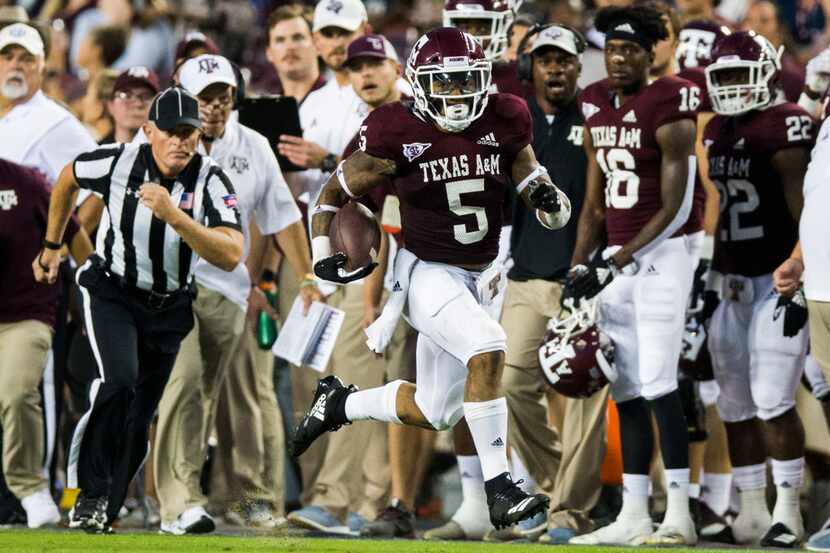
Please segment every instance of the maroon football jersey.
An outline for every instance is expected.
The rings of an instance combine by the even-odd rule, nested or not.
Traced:
[[[517,61],[507,62],[498,61],[492,64],[490,92],[507,93],[512,94],[524,98],[526,94],[527,90],[518,77],[517,70]]]
[[[739,117],[715,116],[705,127],[704,136],[709,162],[709,175],[719,190],[721,211],[713,266],[722,273],[753,277],[771,273],[789,256],[796,242],[798,226],[791,216],[778,175],[771,161],[777,151],[795,147],[811,149],[813,141],[813,120],[803,109],[793,103],[784,103]]]
[[[531,116],[525,102],[512,94],[490,94],[488,104],[482,116],[461,133],[442,132],[430,121],[422,118],[402,103],[387,104],[372,111],[360,128],[359,147],[374,157],[394,160],[397,168],[393,181],[400,203],[403,239],[406,247],[422,260],[458,265],[476,265],[489,263],[496,257],[502,221],[502,205],[516,154],[532,142]]]
[[[580,99],[586,126],[590,132],[598,163],[606,177],[606,227],[609,245],[623,245],[630,241],[662,207],[660,176],[662,154],[656,139],[656,132],[659,127],[683,119],[696,119],[697,99],[701,91],[692,83],[672,75],[655,81],[618,107],[607,79],[591,85],[582,92]]]

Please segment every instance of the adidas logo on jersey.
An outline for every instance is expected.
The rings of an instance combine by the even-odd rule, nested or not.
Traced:
[[[319,398],[312,408],[310,415],[311,417],[316,418],[321,421],[325,420],[324,419],[324,415],[326,404],[327,395],[323,394]]]
[[[490,445],[493,447],[504,447],[504,442],[501,437],[497,437]]]
[[[659,275],[659,273],[653,265],[649,265],[646,271],[646,274],[649,275]]]
[[[637,123],[637,119],[634,110],[630,110],[622,119],[623,122],[630,123]]]
[[[500,145],[492,132],[484,136],[479,139],[476,143],[480,145],[485,145],[494,147],[498,147]]]
[[[399,281],[396,280],[392,288],[392,292],[401,292],[402,290],[402,288]]]
[[[743,150],[745,147],[745,138],[741,138],[734,144],[733,149],[738,150]]]

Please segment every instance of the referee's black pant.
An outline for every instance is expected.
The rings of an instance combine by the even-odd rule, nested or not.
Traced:
[[[90,409],[80,420],[75,430],[69,455],[68,478],[69,487],[78,487],[88,497],[108,496],[108,521],[115,521],[125,498],[129,484],[146,459],[149,452],[149,429],[176,357],[181,342],[193,327],[192,293],[181,291],[165,299],[122,284],[117,278],[106,273],[98,258],[94,257],[80,268],[76,277],[81,290],[86,328],[100,374],[90,386]]]

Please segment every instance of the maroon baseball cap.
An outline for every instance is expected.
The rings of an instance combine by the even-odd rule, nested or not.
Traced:
[[[349,45],[347,51],[347,57],[344,64],[347,66],[356,59],[363,57],[372,57],[386,59],[390,59],[396,62],[400,62],[398,56],[393,46],[383,35],[375,34],[369,34],[360,37],[352,41]]]
[[[160,88],[158,76],[151,70],[143,66],[133,66],[121,73],[117,78],[113,86],[113,93],[131,88],[142,86],[151,89],[155,95],[159,92]]]
[[[219,55],[219,49],[213,40],[212,40],[203,33],[198,31],[193,31],[186,34],[184,38],[177,45],[175,52],[175,58],[177,61],[186,57],[189,49],[196,46],[200,46],[204,48],[208,54]]]

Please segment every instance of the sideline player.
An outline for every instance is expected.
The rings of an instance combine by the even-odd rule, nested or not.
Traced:
[[[605,56],[608,78],[587,88],[580,97],[586,121],[585,144],[589,159],[585,202],[580,218],[577,242],[565,294],[576,301],[601,294],[602,328],[614,340],[619,377],[610,387],[619,411],[622,444],[624,493],[622,510],[614,523],[590,534],[571,538],[570,544],[695,544],[697,537],[688,504],[689,475],[687,430],[678,389],[677,372],[686,305],[692,282],[692,258],[683,228],[691,211],[696,165],[694,154],[696,103],[700,91],[693,83],[670,75],[648,84],[655,43],[668,35],[660,13],[647,7],[601,9],[596,18],[597,29],[606,33]],[[649,472],[654,443],[650,414],[654,414],[659,429],[667,486],[667,511],[663,522],[655,533],[648,508]],[[608,249],[592,260],[589,253],[600,247],[603,230],[607,231]]]
[[[524,103],[512,95],[488,95],[490,65],[474,38],[454,28],[440,28],[423,35],[412,49],[406,71],[415,96],[414,110],[399,103],[379,107],[368,116],[361,129],[361,150],[342,163],[323,189],[312,222],[315,271],[323,279],[344,282],[367,275],[375,264],[346,273],[344,253],[331,251],[328,233],[333,214],[352,197],[358,197],[392,177],[401,202],[403,238],[407,248],[397,255],[395,273],[400,290],[394,292],[377,324],[393,323],[406,303],[409,321],[418,331],[417,386],[399,381],[361,392],[343,385],[335,375],[320,381],[311,410],[298,427],[294,440],[294,454],[300,454],[320,435],[349,422],[368,419],[416,425],[438,430],[450,428],[464,415],[471,430],[482,467],[491,521],[497,528],[514,524],[546,508],[549,499],[542,494],[526,495],[510,478],[506,454],[507,406],[499,391],[506,339],[503,329],[483,310],[492,289],[484,271],[496,256],[504,190],[509,178],[518,183],[517,190],[547,227],[557,229],[566,224],[570,214],[569,200],[554,186],[535,158],[531,146],[530,116]]]
[[[803,204],[802,185],[813,141],[812,119],[803,109],[784,100],[779,88],[780,64],[778,53],[768,40],[752,31],[732,34],[718,42],[713,51],[713,62],[706,70],[710,98],[716,115],[703,132],[709,160],[709,173],[721,193],[721,220],[713,268],[723,275],[720,287],[723,299],[712,317],[709,342],[715,375],[721,390],[717,405],[727,429],[734,481],[740,496],[740,513],[732,525],[736,542],[778,547],[797,547],[805,534],[798,501],[803,478],[805,432],[795,406],[795,395],[803,370],[808,339],[805,308],[773,291],[772,272],[789,257],[797,241],[798,222]],[[771,520],[766,501],[766,457],[772,457],[772,472],[778,494]]]

